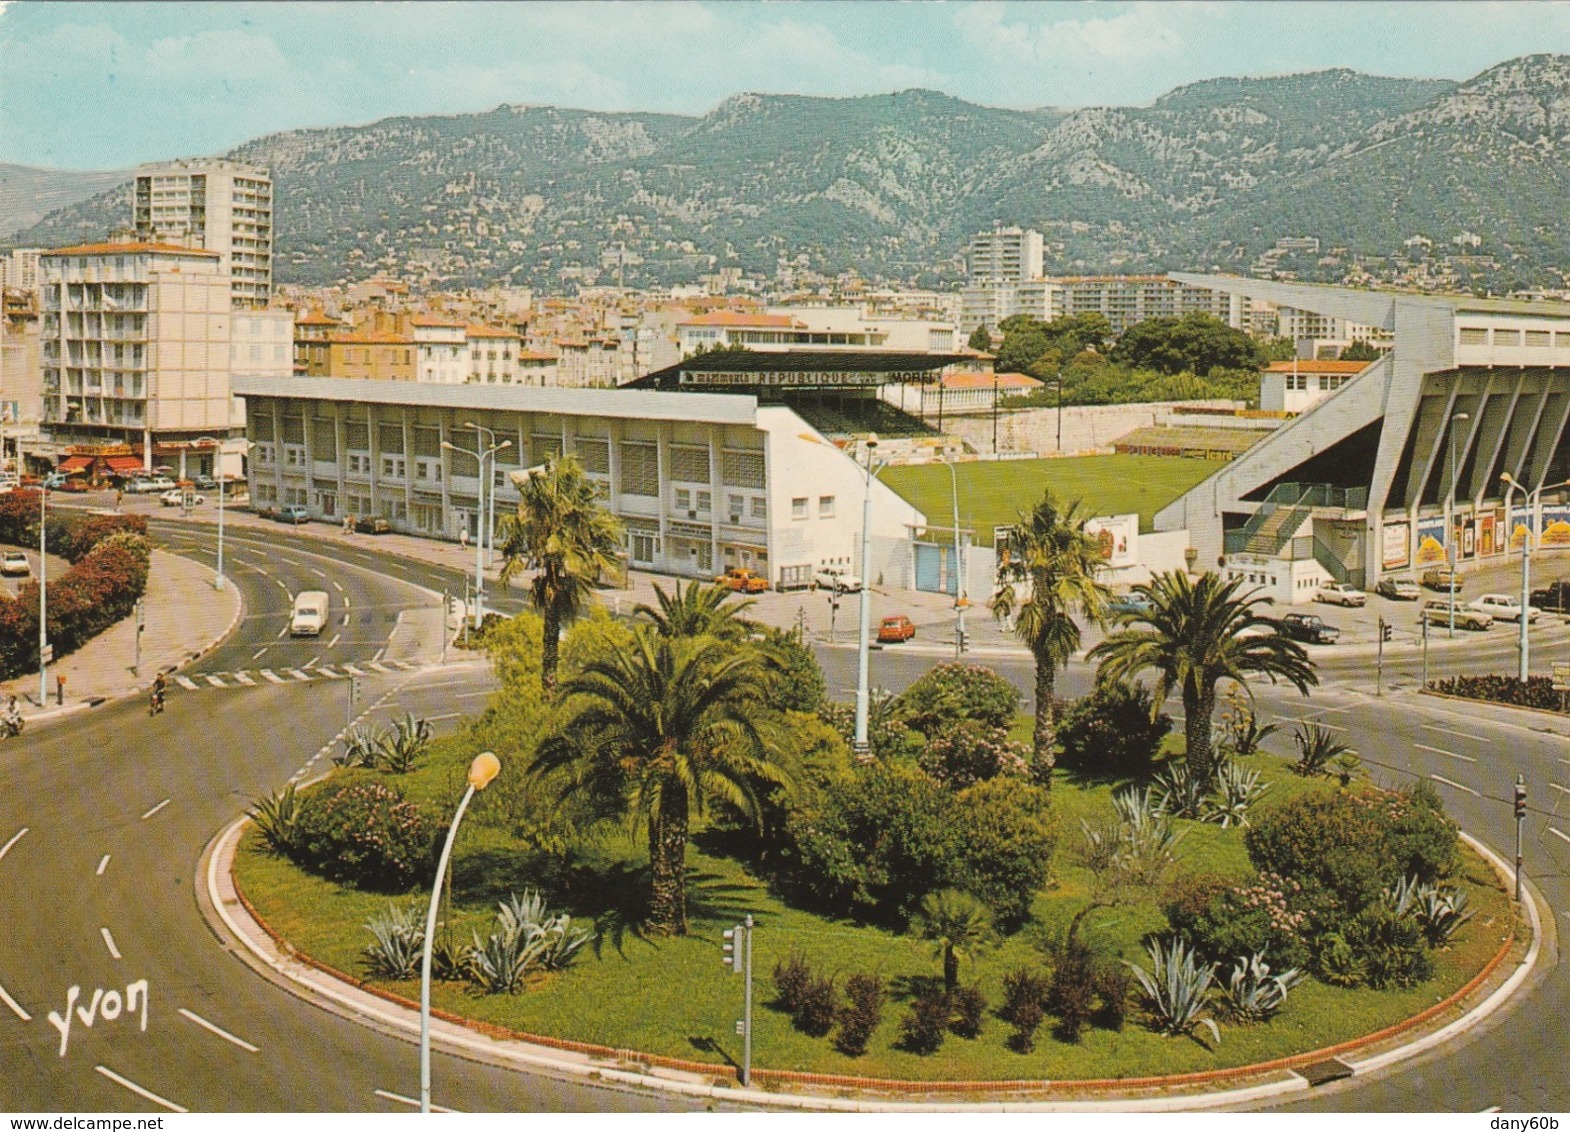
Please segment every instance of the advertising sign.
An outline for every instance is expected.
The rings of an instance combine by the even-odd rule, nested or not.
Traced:
[[[1103,556],[1111,567],[1118,568],[1136,565],[1138,558],[1138,514],[1094,517],[1086,521],[1085,531],[1099,542]]]
[[[1385,524],[1382,529],[1382,568],[1388,570],[1404,568],[1410,563],[1410,548],[1411,528],[1408,522]]]
[[[1500,528],[1498,517],[1495,512],[1491,511],[1482,514],[1479,520],[1478,533],[1478,554],[1485,557],[1495,555],[1502,548],[1496,545],[1496,533]]]
[[[1471,517],[1460,518],[1457,525],[1458,543],[1463,558],[1471,558],[1475,556],[1477,550],[1476,527]]]
[[[1516,552],[1520,551],[1528,535],[1532,530],[1532,522],[1530,509],[1523,507],[1513,507],[1510,513],[1510,532],[1508,542],[1509,549]]]
[[[1413,564],[1419,567],[1440,564],[1446,562],[1445,523],[1443,516],[1419,520],[1416,528],[1417,546]]]
[[[1562,505],[1542,506],[1541,515],[1542,528],[1538,542],[1541,547],[1549,548],[1570,546],[1570,506]]]

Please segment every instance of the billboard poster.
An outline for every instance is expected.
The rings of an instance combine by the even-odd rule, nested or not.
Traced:
[[[1404,568],[1409,564],[1411,527],[1408,522],[1385,524],[1382,529],[1382,568],[1388,570]]]
[[[1525,507],[1516,507],[1511,509],[1510,516],[1510,530],[1508,540],[1508,550],[1519,553],[1527,537],[1532,530],[1532,518],[1530,509]]]
[[[1103,556],[1111,567],[1118,568],[1136,565],[1138,558],[1138,529],[1139,517],[1137,513],[1112,516],[1102,516],[1089,519],[1085,524],[1086,533],[1098,541]]]
[[[1461,549],[1461,557],[1466,558],[1471,558],[1475,556],[1477,549],[1477,528],[1475,522],[1469,517],[1461,520],[1458,526],[1458,545]]]
[[[1496,511],[1483,512],[1479,520],[1478,541],[1478,554],[1487,557],[1495,555],[1503,549],[1497,541],[1497,533],[1502,530],[1502,521]]]
[[[1417,546],[1414,558],[1414,564],[1419,567],[1439,564],[1446,562],[1445,530],[1446,524],[1443,516],[1419,520],[1416,527]]]
[[[1554,505],[1541,507],[1541,533],[1537,544],[1545,548],[1570,546],[1570,506],[1562,505]]]

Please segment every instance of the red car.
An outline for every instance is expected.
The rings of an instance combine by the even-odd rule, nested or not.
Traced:
[[[877,633],[877,640],[881,643],[898,643],[907,641],[915,636],[915,627],[909,618],[903,615],[882,618]]]

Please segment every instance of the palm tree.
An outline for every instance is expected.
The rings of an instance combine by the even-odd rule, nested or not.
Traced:
[[[1030,648],[1035,660],[1035,720],[1033,742],[1035,764],[1044,785],[1050,786],[1050,776],[1055,757],[1055,682],[1057,669],[1065,665],[1081,642],[1080,628],[1073,616],[1077,613],[1100,624],[1104,621],[1109,592],[1094,576],[1105,557],[1098,541],[1083,529],[1087,518],[1077,501],[1063,506],[1049,489],[1031,512],[1020,512],[1019,520],[1008,532],[997,570],[998,589],[991,603],[993,615],[1001,620],[1015,615],[1014,633]],[[1014,588],[1018,583],[1028,583],[1029,597],[1021,601]]]
[[[1193,581],[1184,572],[1158,574],[1150,583],[1133,587],[1152,604],[1149,612],[1122,614],[1119,628],[1091,651],[1090,657],[1099,661],[1098,680],[1124,680],[1151,669],[1157,671],[1153,711],[1177,688],[1184,707],[1189,771],[1208,789],[1213,780],[1212,723],[1218,681],[1229,678],[1245,688],[1251,673],[1288,681],[1305,695],[1319,680],[1303,647],[1280,634],[1280,622],[1256,613],[1263,599],[1238,597],[1243,578],[1225,581],[1212,571]]]
[[[761,696],[763,673],[757,653],[708,637],[666,637],[640,625],[629,650],[591,663],[561,687],[569,713],[542,745],[530,771],[536,776],[564,772],[563,796],[585,788],[610,797],[623,812],[647,825],[651,881],[648,930],[657,935],[682,935],[687,931],[685,861],[689,824],[711,797],[725,801],[752,817],[759,816],[759,787],[790,784],[778,763]]]
[[[731,602],[734,593],[720,586],[694,582],[685,587],[677,580],[673,594],[667,594],[657,583],[654,588],[658,608],[640,603],[635,609],[635,614],[647,617],[660,635],[672,637],[692,637],[708,635],[721,640],[738,641],[746,638],[753,628],[752,622],[741,616],[756,603],[751,599]]]
[[[563,626],[578,616],[588,601],[594,584],[616,565],[614,555],[622,546],[621,524],[596,498],[595,487],[574,457],[567,456],[551,462],[519,484],[521,497],[516,518],[509,518],[502,524],[503,561],[498,580],[504,585],[526,568],[537,571],[530,584],[531,602],[544,620],[541,682],[548,695],[555,688],[559,641]]]
[[[959,960],[971,956],[990,938],[991,918],[985,906],[968,893],[952,888],[925,895],[915,918],[915,925],[923,937],[936,943],[935,951],[942,958],[945,993],[950,993],[957,987]]]

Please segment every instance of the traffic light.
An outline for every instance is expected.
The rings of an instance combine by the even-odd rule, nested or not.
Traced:
[[[1519,777],[1514,786],[1514,816],[1518,819],[1525,818],[1527,810],[1527,794],[1524,782]]]
[[[1384,621],[1382,617],[1379,619],[1380,641],[1387,642],[1391,641],[1393,634],[1393,626]]]
[[[739,926],[723,931],[723,964],[731,969],[733,973],[739,973],[743,970],[744,956],[743,942],[745,930]]]

